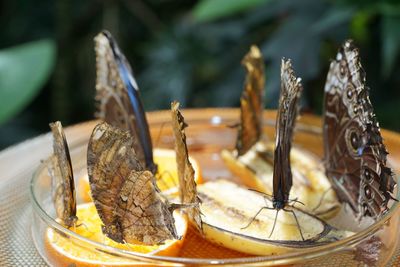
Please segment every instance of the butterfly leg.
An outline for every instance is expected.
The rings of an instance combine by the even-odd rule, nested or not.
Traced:
[[[303,241],[305,240],[303,236],[303,234],[299,223],[296,215],[294,211],[293,210],[283,209],[283,210],[287,212],[291,212],[295,219],[297,226],[299,230],[299,232]]]
[[[314,212],[322,205],[323,201],[326,196],[327,193],[331,190],[332,190],[332,187],[329,187],[329,188],[325,190],[320,199],[318,204],[317,205],[312,211]]]
[[[74,223],[74,231],[76,231],[76,228],[80,227],[84,227],[85,228],[87,232],[94,234],[94,232],[90,231],[88,227],[85,223],[82,222],[82,223],[75,225]]]
[[[293,204],[297,203],[302,204],[304,206],[306,205],[302,202],[297,199],[299,198],[293,198],[295,199],[291,199],[290,198],[289,203],[295,203]]]
[[[174,210],[179,209],[177,210],[184,209],[193,208],[197,206],[199,204],[191,203],[169,203],[169,205],[168,210],[172,213]]]
[[[261,212],[261,211],[265,209],[269,209],[271,210],[274,208],[270,208],[266,206],[264,206],[259,209],[259,210],[246,226],[245,226],[240,229],[245,229],[251,225],[251,224]]]
[[[271,237],[273,233],[275,228],[278,215],[279,211],[279,209],[277,209],[276,212],[276,216],[275,217],[273,226],[269,236],[269,239]]]

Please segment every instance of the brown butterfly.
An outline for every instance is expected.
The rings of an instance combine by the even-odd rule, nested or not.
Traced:
[[[76,199],[74,179],[70,155],[64,132],[60,122],[58,121],[49,124],[53,135],[53,148],[54,152],[51,158],[50,157],[51,163],[49,166],[49,173],[52,179],[52,196],[57,216],[66,227],[72,227],[77,220],[76,213]]]
[[[279,105],[276,121],[276,125],[275,146],[273,163],[273,184],[272,207],[262,207],[245,228],[251,224],[262,209],[271,209],[276,210],[276,215],[270,235],[271,236],[274,231],[279,211],[281,210],[292,213],[295,219],[301,236],[304,242],[303,235],[295,213],[292,207],[289,207],[289,196],[293,181],[290,160],[290,154],[293,132],[299,109],[299,100],[302,90],[301,79],[296,77],[292,68],[291,61],[289,60],[282,59],[281,68],[281,85]],[[269,195],[259,192],[264,195],[268,196]],[[293,200],[294,202],[299,201]]]
[[[240,100],[241,106],[241,118],[239,126],[236,148],[238,152],[238,156],[245,154],[252,146],[260,140],[262,133],[262,121],[264,105],[263,101],[265,81],[264,72],[264,62],[260,51],[257,46],[252,45],[247,55],[242,59],[242,64],[245,68],[247,72],[244,89]]]
[[[151,245],[162,243],[168,239],[180,239],[176,231],[172,212],[177,207],[163,198],[156,185],[153,173],[143,167],[134,149],[134,140],[130,133],[103,122],[95,127],[89,141],[87,157],[88,174],[91,188],[92,197],[99,215],[104,225],[102,229],[106,235],[117,242],[140,243]]]
[[[273,188],[273,207],[279,210],[284,208],[288,204],[290,190],[293,183],[292,173],[290,163],[290,154],[293,132],[299,109],[298,103],[302,90],[301,79],[295,77],[290,60],[282,59],[281,68],[281,87],[278,112],[276,122],[275,148],[274,155]]]
[[[396,184],[392,176],[392,171],[386,164],[387,151],[385,147],[380,133],[380,129],[369,98],[369,90],[365,84],[365,74],[361,64],[358,50],[350,39],[340,49],[335,60],[332,61],[325,86],[325,98],[323,136],[324,134],[324,151],[326,174],[330,178],[338,196],[341,201],[349,204],[358,217],[367,216],[377,219],[389,209],[387,205]]]
[[[172,127],[174,132],[175,142],[176,160],[177,164],[179,183],[180,199],[182,204],[194,205],[193,207],[189,208],[187,212],[191,220],[200,231],[202,228],[202,224],[201,220],[199,207],[200,201],[197,194],[196,183],[194,179],[195,172],[192,165],[189,160],[188,150],[186,142],[186,138],[185,129],[187,126],[181,113],[179,109],[179,102],[171,102]]]
[[[136,136],[134,146],[137,156],[146,168],[155,173],[157,168],[153,160],[152,142],[150,137],[149,128],[140,96],[139,89],[130,66],[111,34],[107,31],[103,31],[95,37],[96,67],[96,74],[97,78],[96,83],[96,99],[99,104],[99,109],[97,115],[98,118],[124,130],[129,130],[132,136]]]

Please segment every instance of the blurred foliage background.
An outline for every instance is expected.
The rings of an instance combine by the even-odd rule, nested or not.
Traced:
[[[371,98],[382,127],[400,131],[400,63],[399,59],[400,37],[400,5],[398,1],[344,0],[335,1],[323,0],[210,0],[189,1],[157,0],[44,0],[40,1],[24,0],[6,1],[0,0],[0,24],[2,28],[0,39],[0,149],[48,130],[48,122],[59,119],[66,125],[91,119],[94,111],[95,69],[95,58],[93,48],[93,38],[101,29],[107,29],[114,35],[134,69],[147,110],[167,108],[171,100],[178,99],[186,107],[214,107],[238,106],[244,75],[240,60],[251,44],[258,44],[265,56],[266,70],[266,108],[275,108],[278,102],[280,61],[282,56],[292,58],[296,73],[303,79],[305,89],[302,100],[304,112],[321,113],[323,89],[330,59],[334,57],[339,46],[347,38],[353,38],[360,47],[363,65],[367,73],[367,82],[371,89]]]

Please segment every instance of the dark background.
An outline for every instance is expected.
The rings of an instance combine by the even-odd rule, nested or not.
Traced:
[[[266,108],[276,108],[279,91],[280,60],[282,56],[291,58],[297,75],[302,77],[305,90],[302,97],[303,112],[321,114],[323,89],[330,59],[334,58],[338,48],[345,39],[352,37],[361,50],[362,62],[367,74],[367,82],[371,89],[371,99],[382,127],[400,131],[400,63],[399,59],[400,37],[400,6],[398,1],[378,1],[344,0],[340,1],[314,0],[212,0],[190,1],[154,0],[44,0],[38,1],[26,0],[0,1],[0,148],[4,148],[29,137],[48,131],[48,122],[60,119],[65,126],[93,118],[95,82],[95,57],[93,49],[93,37],[103,29],[108,29],[114,36],[133,67],[147,111],[168,108],[170,101],[176,99],[180,101],[183,107],[215,107],[238,106],[244,75],[240,60],[251,44],[258,44],[265,56],[266,70]]]

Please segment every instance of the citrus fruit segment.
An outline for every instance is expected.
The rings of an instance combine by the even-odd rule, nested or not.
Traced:
[[[209,240],[228,248],[245,253],[259,255],[281,254],[291,250],[301,249],[316,246],[337,240],[352,234],[346,231],[340,231],[335,229],[316,217],[295,208],[287,207],[277,214],[277,210],[269,209],[261,209],[264,207],[272,208],[272,202],[260,194],[238,186],[236,184],[223,180],[208,182],[198,186],[199,197],[202,199],[201,210],[204,235]]]
[[[158,165],[158,170],[156,175],[157,181],[157,185],[164,195],[174,195],[178,193],[178,178],[176,160],[176,155],[174,150],[168,149],[161,149],[157,148],[153,150],[154,158],[154,162]],[[78,185],[78,189],[77,191],[80,197],[83,202],[88,202],[92,201],[90,191],[90,187],[88,178],[87,174],[86,174],[79,178]],[[190,161],[195,171],[195,182],[198,184],[202,183],[201,171],[198,162],[193,158],[189,156],[189,161]]]
[[[317,158],[309,153],[296,147],[292,147],[291,154],[291,166],[293,174],[293,184],[290,195],[292,199],[296,199],[304,204],[303,210],[325,219],[331,218],[339,211],[340,205],[336,195]],[[222,157],[226,165],[231,172],[240,178],[244,185],[248,187],[268,194],[272,194],[274,143],[268,143],[258,142],[247,152],[243,155],[238,157],[236,151],[231,152],[226,150],[222,151]]]
[[[76,226],[71,227],[70,230],[88,239],[119,249],[147,254],[171,256],[177,256],[184,241],[184,237],[187,231],[188,225],[186,217],[178,212],[174,212],[175,225],[178,233],[183,238],[179,240],[167,240],[164,244],[151,246],[147,245],[131,244],[126,243],[124,244],[118,243],[105,236],[101,231],[102,223],[92,202],[78,205],[77,210],[77,214],[78,220]],[[105,253],[100,252],[94,248],[90,249],[90,246],[81,244],[79,240],[74,240],[74,238],[69,238],[50,228],[47,231],[47,241],[51,248],[57,252],[57,254],[72,260],[75,262],[80,262],[103,265],[121,263],[121,258]]]
[[[154,152],[154,160],[158,167],[158,170],[156,175],[157,179],[157,184],[159,188],[163,193],[165,195],[178,193],[178,178],[176,158],[176,154],[174,150],[168,149],[163,149],[155,148],[153,154]],[[193,158],[189,156],[189,160],[195,172],[194,177],[196,184],[202,183],[201,170],[199,165],[197,161]]]

